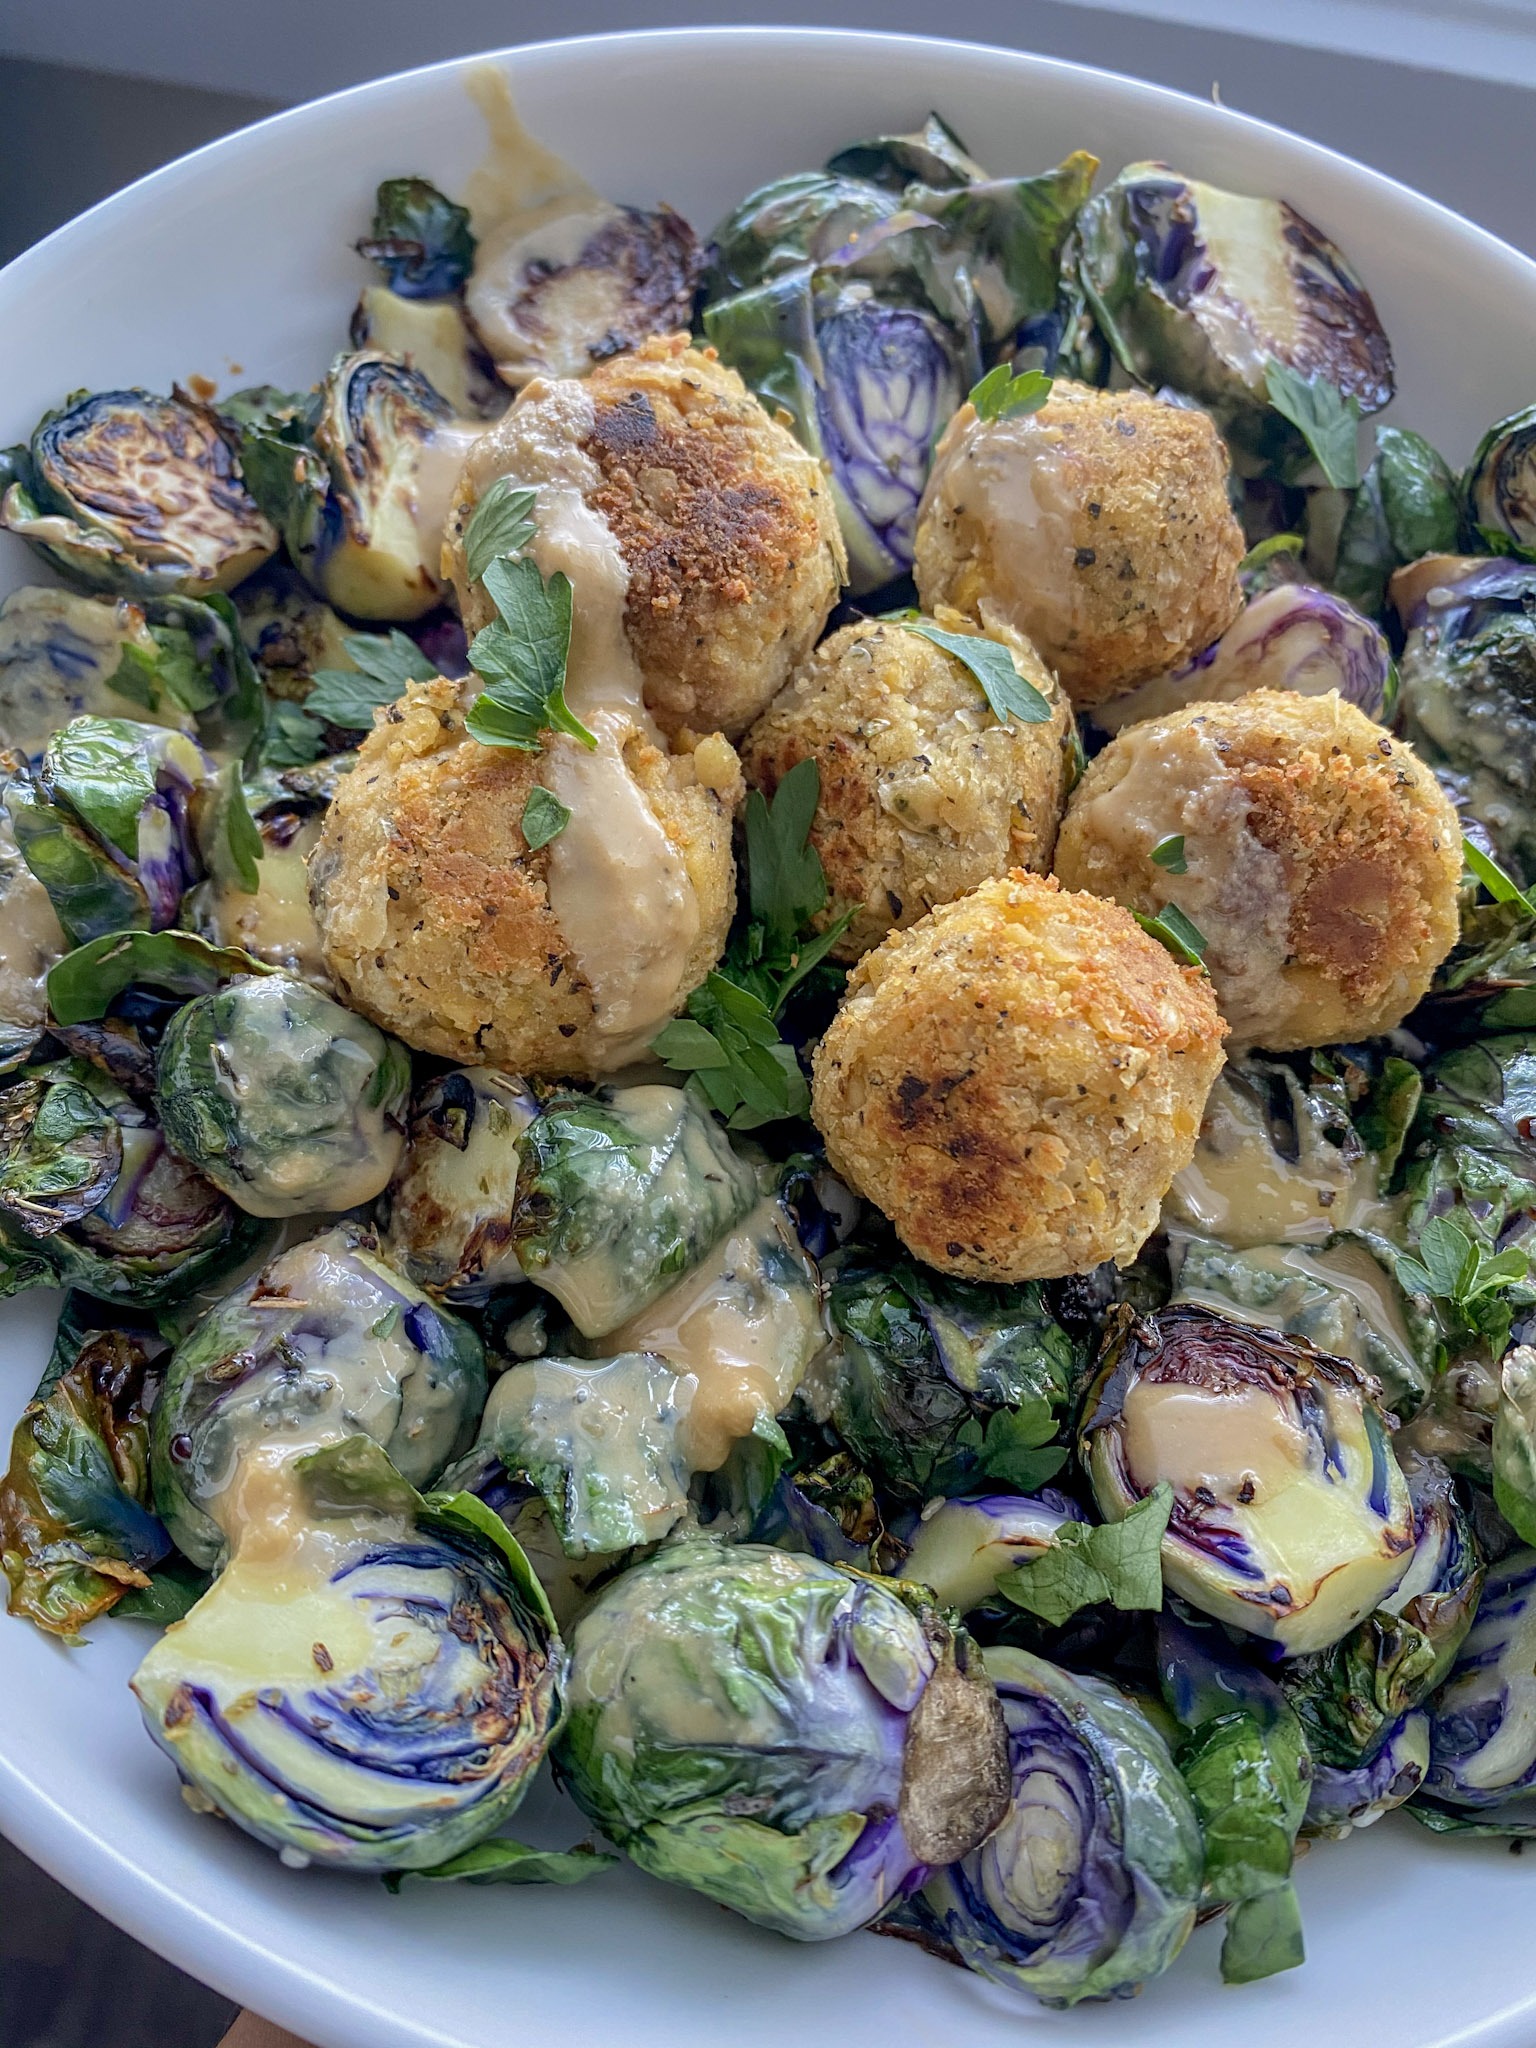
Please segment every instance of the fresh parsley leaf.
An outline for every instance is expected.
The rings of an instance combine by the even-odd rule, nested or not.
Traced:
[[[529,790],[521,821],[521,829],[529,851],[537,850],[549,843],[563,832],[571,817],[571,809],[543,786],[536,784]]]
[[[1187,873],[1187,863],[1185,855],[1185,840],[1183,835],[1171,835],[1162,839],[1153,847],[1149,856],[1153,863],[1168,872],[1181,875]]]
[[[999,364],[972,387],[968,395],[978,417],[985,421],[1039,410],[1050,398],[1053,379],[1037,368],[1015,373],[1008,364]]]
[[[926,639],[962,663],[980,685],[995,716],[1004,724],[1011,718],[1022,724],[1048,723],[1054,713],[1048,698],[1020,673],[1008,648],[984,635],[948,632],[909,610],[884,615],[885,622],[896,623]]]
[[[1027,1495],[1059,1473],[1068,1455],[1065,1447],[1051,1442],[1057,1431],[1057,1420],[1049,1400],[1042,1396],[1028,1397],[1016,1407],[997,1410],[988,1420],[977,1447],[978,1462],[986,1477]]]
[[[1335,489],[1357,489],[1362,480],[1358,443],[1358,429],[1361,417],[1359,402],[1354,396],[1344,397],[1335,385],[1320,377],[1306,378],[1274,357],[1266,365],[1266,388],[1270,406],[1299,430],[1328,482]]]
[[[496,478],[478,502],[464,529],[464,545],[467,571],[472,581],[482,581],[489,565],[499,557],[516,553],[532,538],[537,528],[533,515],[537,495],[535,489],[517,486],[509,477]]]
[[[819,768],[814,758],[798,762],[782,777],[770,804],[756,788],[747,793],[745,819],[750,913],[774,939],[788,941],[826,905],[827,889],[822,863],[809,838],[819,798]]]
[[[1482,886],[1496,902],[1514,904],[1525,914],[1536,915],[1536,903],[1514,880],[1499,863],[1468,838],[1463,837],[1462,846],[1464,867]]]
[[[1396,1259],[1398,1281],[1410,1292],[1438,1298],[1464,1311],[1480,1299],[1527,1280],[1531,1265],[1524,1253],[1514,1248],[1489,1256],[1452,1215],[1430,1217],[1420,1232],[1416,1256],[1402,1254]]]
[[[539,752],[544,731],[562,732],[595,749],[596,738],[565,704],[564,689],[571,633],[572,586],[562,571],[545,580],[533,561],[496,558],[488,566],[482,583],[501,616],[478,633],[469,650],[470,665],[487,685],[466,717],[467,730],[482,743]]]
[[[249,808],[239,762],[230,762],[221,777],[222,823],[231,866],[244,893],[255,896],[260,885],[258,865],[264,854],[264,843]]]
[[[355,635],[344,640],[345,651],[356,664],[356,671],[316,670],[303,708],[309,715],[344,728],[368,729],[373,725],[375,709],[397,701],[410,681],[432,679],[438,671],[414,641],[396,628],[387,635]]]
[[[689,996],[686,1018],[669,1023],[652,1043],[652,1049],[671,1066],[691,1075],[691,1084],[732,1128],[744,1129],[809,1112],[809,1090],[792,1049],[781,1040],[773,1014],[759,996],[715,971]]]
[[[1159,941],[1182,964],[1201,967],[1208,941],[1191,919],[1174,905],[1168,904],[1156,915],[1133,910],[1133,915],[1144,930]]]
[[[261,738],[259,751],[261,764],[276,768],[306,766],[320,758],[324,752],[324,732],[320,723],[295,704],[285,700],[274,699],[269,702],[265,727]]]
[[[1164,1480],[1119,1522],[1101,1525],[1068,1522],[1057,1531],[1047,1552],[1002,1574],[996,1587],[1009,1601],[1053,1627],[1059,1627],[1083,1607],[1107,1602],[1123,1610],[1159,1610],[1162,1604],[1161,1545],[1173,1504],[1173,1488]]]

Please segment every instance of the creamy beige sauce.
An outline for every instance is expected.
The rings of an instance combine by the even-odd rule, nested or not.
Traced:
[[[1196,1151],[1190,1165],[1175,1176],[1164,1205],[1164,1224],[1182,1226],[1236,1248],[1324,1241],[1334,1233],[1365,1226],[1379,1205],[1376,1159],[1368,1153],[1352,1161],[1326,1139],[1308,1114],[1305,1097],[1299,1090],[1292,1096],[1300,1154],[1293,1164],[1280,1159],[1271,1143],[1262,1107],[1231,1072],[1219,1076],[1208,1098]]]
[[[573,816],[548,849],[548,899],[576,965],[592,992],[596,1043],[591,1065],[612,1072],[638,1057],[675,1006],[702,919],[688,870],[623,758],[630,739],[663,745],[644,703],[642,678],[624,630],[629,573],[612,530],[584,496],[599,482],[596,466],[582,447],[593,426],[592,400],[575,380],[541,380],[528,389],[538,410],[513,409],[511,448],[494,427],[479,444],[464,474],[478,496],[501,474],[537,490],[537,533],[529,549],[543,576],[564,572],[573,584],[573,620],[565,690],[567,704],[599,739],[596,751],[558,734],[547,742],[540,776]]]
[[[0,1023],[27,1031],[43,1026],[47,1012],[46,977],[49,969],[69,948],[48,893],[22,859],[4,803],[0,799]]]
[[[419,443],[416,463],[408,485],[405,508],[423,564],[435,578],[442,551],[443,537],[467,458],[486,428],[484,421],[458,420],[444,423],[435,429],[430,439]]]
[[[759,1417],[777,1415],[787,1404],[824,1339],[819,1283],[780,1203],[768,1197],[700,1264],[651,1306],[602,1340],[605,1351],[644,1351],[659,1354],[698,1383],[682,1428],[683,1452],[692,1470],[711,1471],[723,1464],[735,1442],[750,1434]]]
[[[518,115],[506,71],[500,64],[490,61],[473,66],[466,74],[466,89],[485,122],[490,146],[486,157],[464,184],[461,201],[468,207],[476,237],[483,239],[512,217],[527,220],[568,210],[572,204],[600,204],[600,195],[576,170],[532,136]]]
[[[1206,1387],[1136,1380],[1125,1399],[1123,1436],[1126,1465],[1139,1491],[1147,1491],[1160,1480],[1168,1480],[1183,1495],[1202,1488],[1228,1500],[1250,1480],[1255,1490],[1254,1505],[1293,1484],[1310,1467],[1309,1441],[1285,1407],[1262,1387],[1237,1385],[1218,1394]]]
[[[1080,497],[1060,426],[1035,415],[1015,415],[988,422],[973,421],[939,449],[924,502],[936,506],[946,523],[961,518],[986,532],[989,553],[997,569],[990,595],[1009,622],[1032,638],[1048,656],[1070,644],[1084,624],[1080,577],[1074,574],[1074,525]]]
[[[458,414],[469,419],[501,412],[511,396],[472,351],[471,338],[457,300],[422,300],[407,298],[382,285],[364,289],[352,324],[355,342],[405,359],[428,380]]]
[[[285,847],[266,846],[258,868],[258,886],[254,895],[211,879],[199,886],[192,912],[196,927],[220,945],[237,946],[272,965],[287,968],[322,987],[329,988],[320,939],[308,893],[306,862],[321,835],[323,821],[318,817],[303,824]]]

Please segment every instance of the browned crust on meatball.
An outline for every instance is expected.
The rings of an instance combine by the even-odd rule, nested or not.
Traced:
[[[362,743],[355,769],[341,780],[310,867],[311,894],[329,972],[349,1004],[418,1049],[460,1061],[496,1064],[537,1075],[580,1075],[599,1063],[592,999],[548,901],[548,849],[529,850],[520,828],[524,805],[540,774],[540,755],[479,744],[465,734],[462,686],[442,678],[411,686]],[[735,904],[731,827],[734,788],[718,794],[699,785],[690,768],[637,737],[625,745],[625,760],[686,866],[699,901],[701,929],[685,980],[695,987],[718,958]]]
[[[893,934],[854,968],[847,997],[814,1057],[813,1114],[837,1171],[886,1213],[908,1250],[940,1270],[977,1280],[1012,1281],[1088,1270],[1108,1257],[1129,1261],[1154,1226],[1162,1195],[1193,1153],[1207,1092],[1222,1063],[1223,1026],[1204,975],[1181,967],[1122,910],[1095,897],[1062,893],[1053,880],[1014,872],[935,912],[907,932]]]
[[[665,730],[742,732],[813,646],[838,595],[847,562],[830,493],[819,466],[710,351],[692,349],[682,335],[655,339],[595,370],[587,381],[596,419],[584,448],[602,474],[590,500],[614,532],[631,574],[626,626],[646,681],[648,705]]]

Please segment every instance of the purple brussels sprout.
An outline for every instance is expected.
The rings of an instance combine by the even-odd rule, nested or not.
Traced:
[[[902,1568],[904,1576],[929,1587],[941,1604],[967,1614],[993,1595],[1000,1575],[1047,1552],[1063,1523],[1084,1520],[1083,1511],[1063,1495],[1053,1492],[1037,1497],[1002,1494],[942,1501],[921,1520]]]
[[[1496,423],[1486,434],[1474,454],[1464,479],[1468,518],[1483,542],[1494,552],[1536,562],[1536,406],[1530,406]]]
[[[1522,1547],[1490,1568],[1476,1619],[1447,1682],[1429,1705],[1432,1716],[1430,1765],[1423,1791],[1439,1806],[1464,1812],[1465,1818],[1526,1833],[1536,1826],[1536,1550]]]
[[[1430,1716],[1420,1707],[1406,1713],[1390,1726],[1380,1746],[1366,1763],[1351,1767],[1314,1762],[1303,1832],[1337,1839],[1371,1824],[1415,1795],[1423,1784],[1430,1762]]]
[[[1109,733],[1146,718],[1162,715],[1197,701],[1232,701],[1258,689],[1290,690],[1307,696],[1335,691],[1381,723],[1391,719],[1397,693],[1397,677],[1389,644],[1379,628],[1335,594],[1309,583],[1284,583],[1253,597],[1224,635],[1185,665],[1093,710],[1093,720]]]
[[[587,1607],[573,1633],[570,1713],[557,1757],[564,1783],[589,1817],[651,1875],[692,1888],[768,1927],[804,1941],[834,1938],[874,1921],[926,1880],[930,1869],[969,1854],[1007,1812],[1009,1784],[1003,1727],[993,1688],[964,1633],[950,1627],[922,1589],[752,1543],[729,1548],[698,1540],[674,1544],[606,1586]]]

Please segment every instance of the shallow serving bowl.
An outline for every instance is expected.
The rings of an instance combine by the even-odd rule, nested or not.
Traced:
[[[145,1737],[125,1682],[148,1640],[138,1625],[102,1621],[89,1648],[72,1652],[0,1617],[0,1829],[71,1888],[152,1948],[324,2048],[498,2048],[529,2037],[550,2048],[781,2048],[786,2037],[844,2048],[994,2048],[1136,2041],[1138,2048],[1331,2048],[1367,2040],[1411,2048],[1528,2048],[1536,2041],[1536,1967],[1528,1934],[1535,1873],[1497,1847],[1426,1839],[1404,1818],[1307,1856],[1299,1875],[1311,1959],[1304,1970],[1240,1991],[1220,1987],[1211,1931],[1135,2003],[1052,2014],[887,1939],[798,1947],[626,1870],[578,1890],[422,1888],[391,1899],[376,1882],[289,1872],[243,1837],[184,1808],[167,1765]],[[674,203],[702,229],[767,176],[808,166],[862,133],[909,128],[937,106],[997,173],[1044,169],[1075,147],[1092,148],[1110,168],[1149,156],[1234,188],[1287,197],[1340,242],[1366,276],[1398,356],[1402,417],[1462,462],[1489,421],[1535,398],[1536,266],[1457,217],[1345,159],[1218,108],[1117,77],[1010,52],[900,37],[784,30],[678,30],[553,44],[500,55],[528,124],[618,200]],[[309,383],[341,344],[365,267],[350,252],[381,176],[422,171],[454,193],[484,152],[462,61],[369,85],[267,121],[159,172],[63,229],[0,274],[0,443],[19,437],[69,390],[182,381]],[[6,1439],[46,1354],[53,1301],[32,1297],[0,1307],[0,1429]],[[576,1840],[580,1820],[546,1791],[518,1819],[543,1840]],[[22,546],[1,535],[0,592],[36,575]]]

